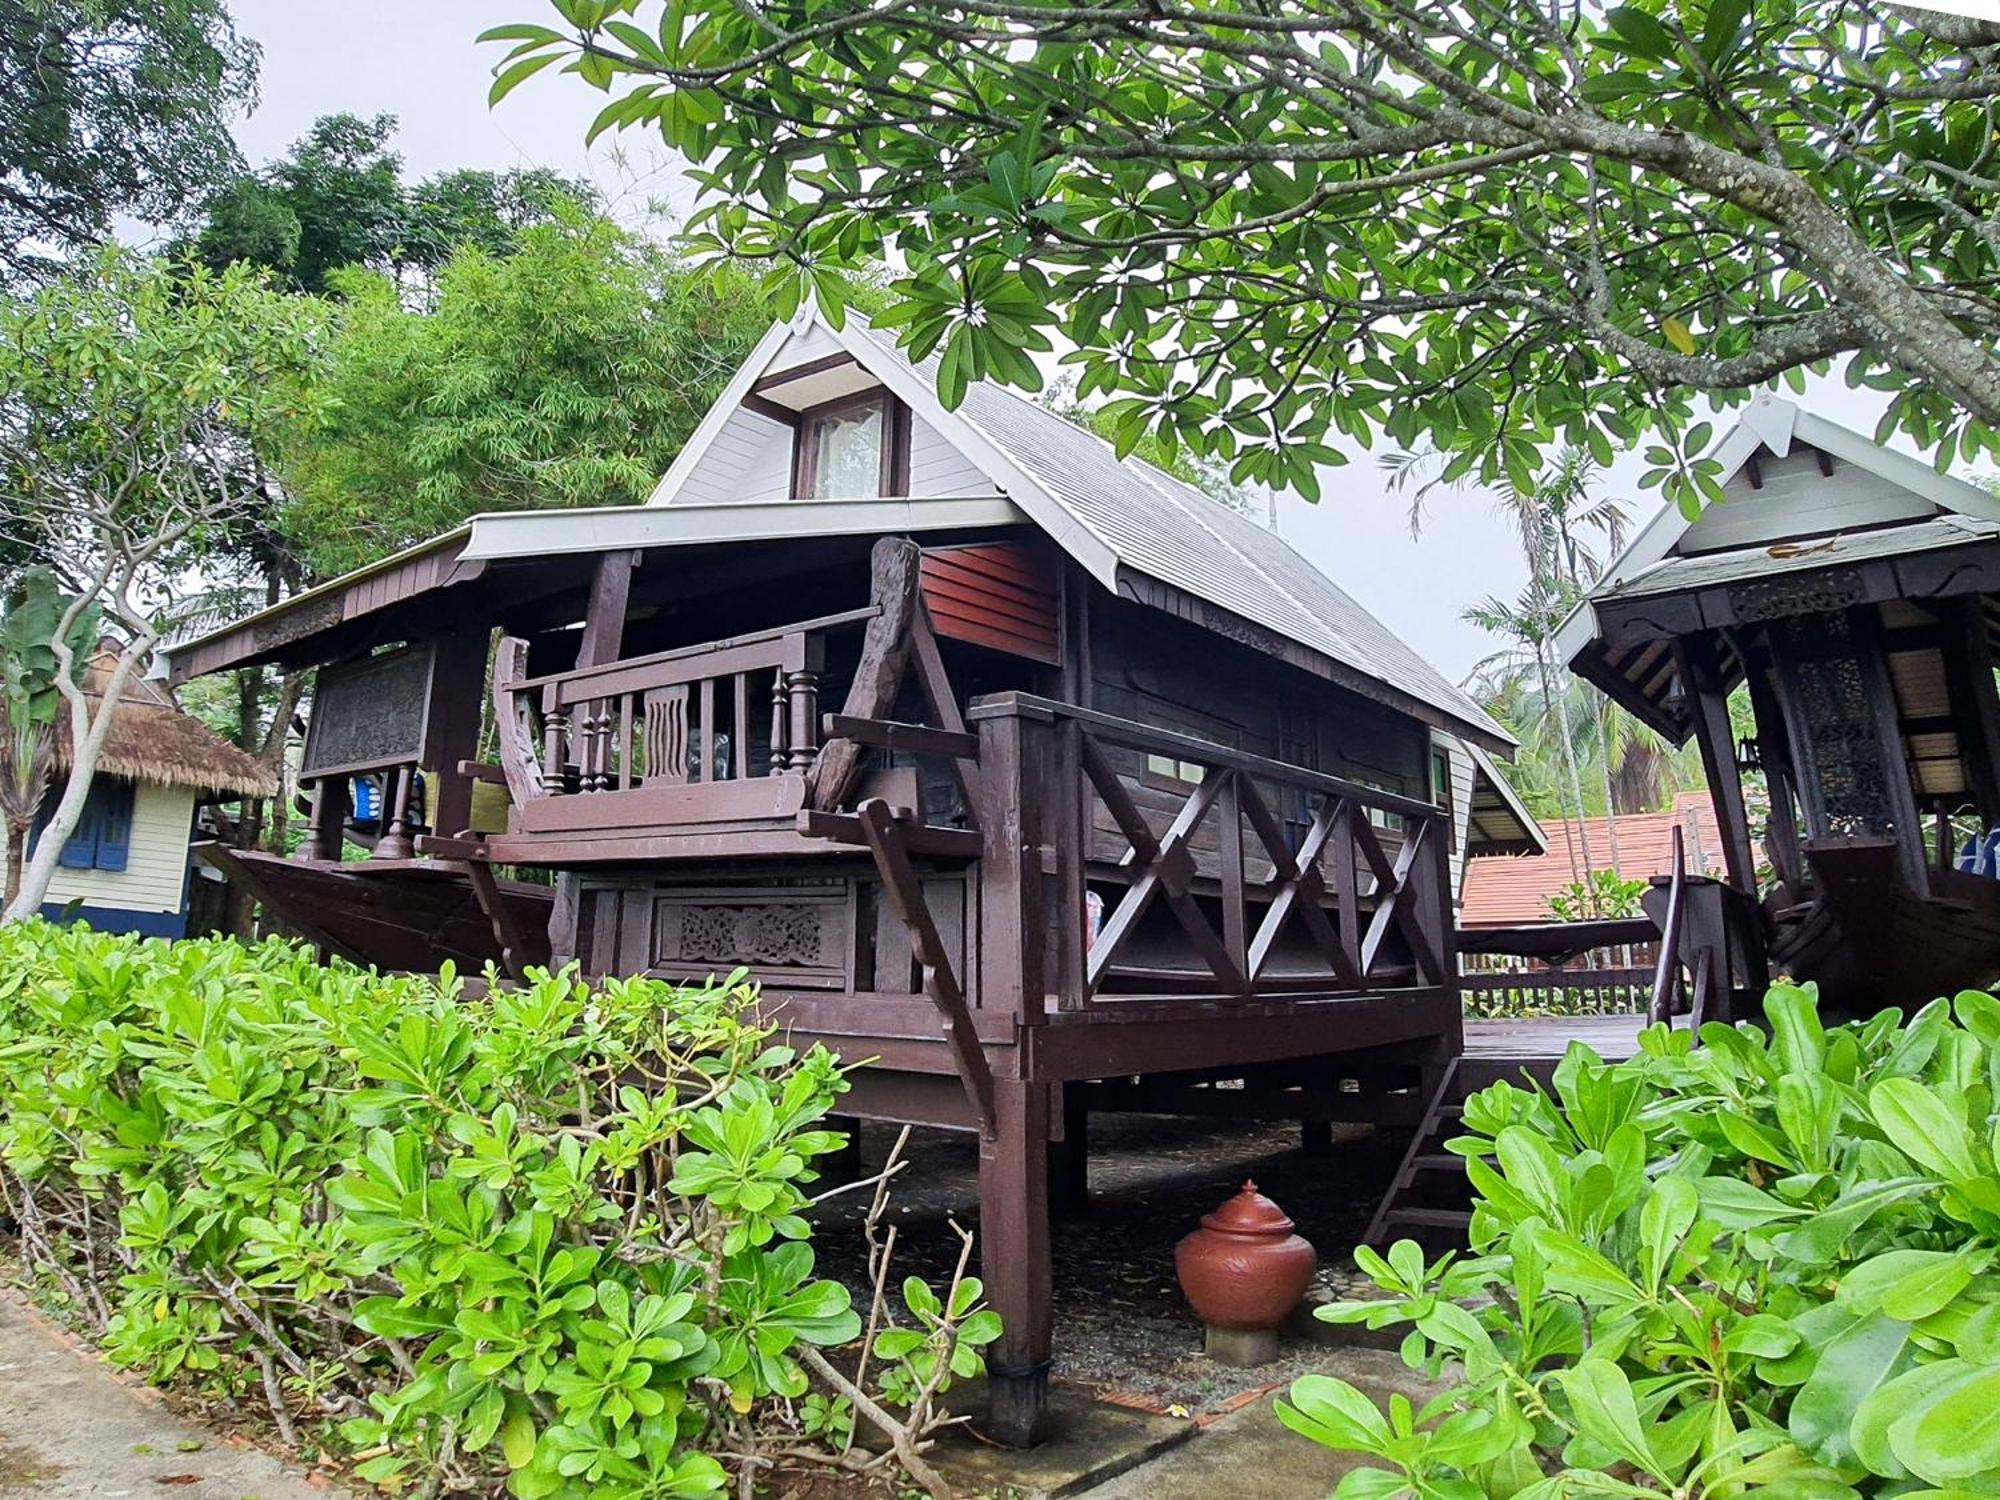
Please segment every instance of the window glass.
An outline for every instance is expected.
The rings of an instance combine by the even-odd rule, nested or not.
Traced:
[[[881,467],[884,421],[884,410],[879,403],[813,418],[813,471],[809,491],[810,498],[850,498],[878,496],[881,492]]]

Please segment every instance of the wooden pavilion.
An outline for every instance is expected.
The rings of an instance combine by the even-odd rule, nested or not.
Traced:
[[[1720,877],[1689,882],[1705,924],[1695,988],[1722,1013],[1777,972],[1816,981],[1830,1008],[1864,1013],[2000,980],[2000,879],[1957,867],[1969,844],[1976,854],[2000,820],[2000,702],[1994,687],[1995,592],[2000,590],[2000,499],[1785,401],[1762,396],[1717,447],[1727,499],[1690,520],[1669,507],[1636,537],[1562,629],[1558,643],[1571,667],[1674,742],[1698,741],[1714,801],[1724,867]]]
[[[175,650],[175,679],[256,663],[319,669],[303,775],[313,794],[312,835],[299,859],[214,852],[302,934],[358,959],[411,968],[499,953],[508,969],[575,959],[590,973],[698,976],[747,964],[782,1022],[869,1065],[842,1106],[857,1117],[949,1127],[979,1136],[984,1279],[1007,1328],[991,1359],[994,1436],[1021,1445],[1040,1434],[1051,1344],[1048,1145],[1079,1171],[1089,1110],[1114,1107],[1311,1121],[1416,1118],[1461,1041],[1452,919],[1455,869],[1480,847],[1531,848],[1538,837],[1476,773],[1511,744],[1491,720],[1283,541],[1187,485],[1006,391],[976,386],[955,412],[937,402],[932,376],[851,315],[841,331],[807,315],[759,344],[645,507],[492,515]]]

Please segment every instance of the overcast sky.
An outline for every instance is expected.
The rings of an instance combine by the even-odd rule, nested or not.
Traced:
[[[546,0],[231,0],[240,30],[263,45],[262,102],[239,126],[238,141],[253,164],[281,153],[323,113],[390,114],[400,117],[399,147],[411,178],[457,167],[545,166],[587,178],[632,205],[650,195],[686,205],[686,188],[642,136],[606,137],[587,153],[582,136],[604,99],[572,76],[546,72],[517,89],[495,112],[486,107],[491,65],[502,49],[474,45],[486,26],[547,17]],[[1514,535],[1485,496],[1472,492],[1438,493],[1430,502],[1421,539],[1408,536],[1406,497],[1389,493],[1373,456],[1365,455],[1327,476],[1325,497],[1315,506],[1290,498],[1281,503],[1278,529],[1360,601],[1455,681],[1497,644],[1460,618],[1463,609],[1490,595],[1512,598],[1526,579]],[[1806,399],[1823,415],[1870,431],[1881,399],[1828,380],[1817,383]],[[1658,508],[1657,492],[1637,493],[1623,464],[1610,478],[1640,520]]]

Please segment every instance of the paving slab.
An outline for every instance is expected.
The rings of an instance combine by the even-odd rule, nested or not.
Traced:
[[[1018,1452],[983,1444],[974,1430],[961,1429],[944,1437],[930,1457],[956,1491],[967,1496],[1007,1496],[1011,1500],[1055,1500],[1091,1492],[1108,1480],[1153,1461],[1194,1435],[1197,1426],[1192,1420],[1098,1400],[1081,1388],[1056,1382],[1050,1390],[1050,1438],[1033,1450]],[[984,1381],[976,1381],[954,1389],[949,1405],[955,1410],[976,1415],[985,1409]]]
[[[171,1412],[154,1392],[127,1383],[88,1350],[32,1310],[11,1291],[0,1291],[0,1496],[68,1497],[187,1497],[191,1500],[326,1500],[341,1493],[255,1448],[231,1443]]]
[[[1362,1459],[1325,1448],[1281,1426],[1272,1408],[1282,1391],[1275,1391],[1203,1426],[1191,1440],[1117,1476],[1075,1492],[1087,1500],[1179,1500],[1184,1497],[1226,1497],[1230,1500],[1323,1500]],[[1375,1349],[1356,1348],[1329,1355],[1322,1372],[1350,1381],[1383,1405],[1391,1393],[1401,1392],[1420,1404],[1439,1390],[1394,1355]]]

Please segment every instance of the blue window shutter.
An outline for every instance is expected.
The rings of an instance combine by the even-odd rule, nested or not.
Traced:
[[[102,808],[98,786],[94,783],[89,793],[75,829],[63,846],[59,859],[60,868],[76,870],[88,870],[94,868]],[[57,791],[51,788],[52,795]]]
[[[127,868],[131,839],[135,788],[133,782],[118,779],[97,781],[92,787],[92,801],[102,796],[97,822],[97,840],[94,865],[97,870],[120,873]]]

